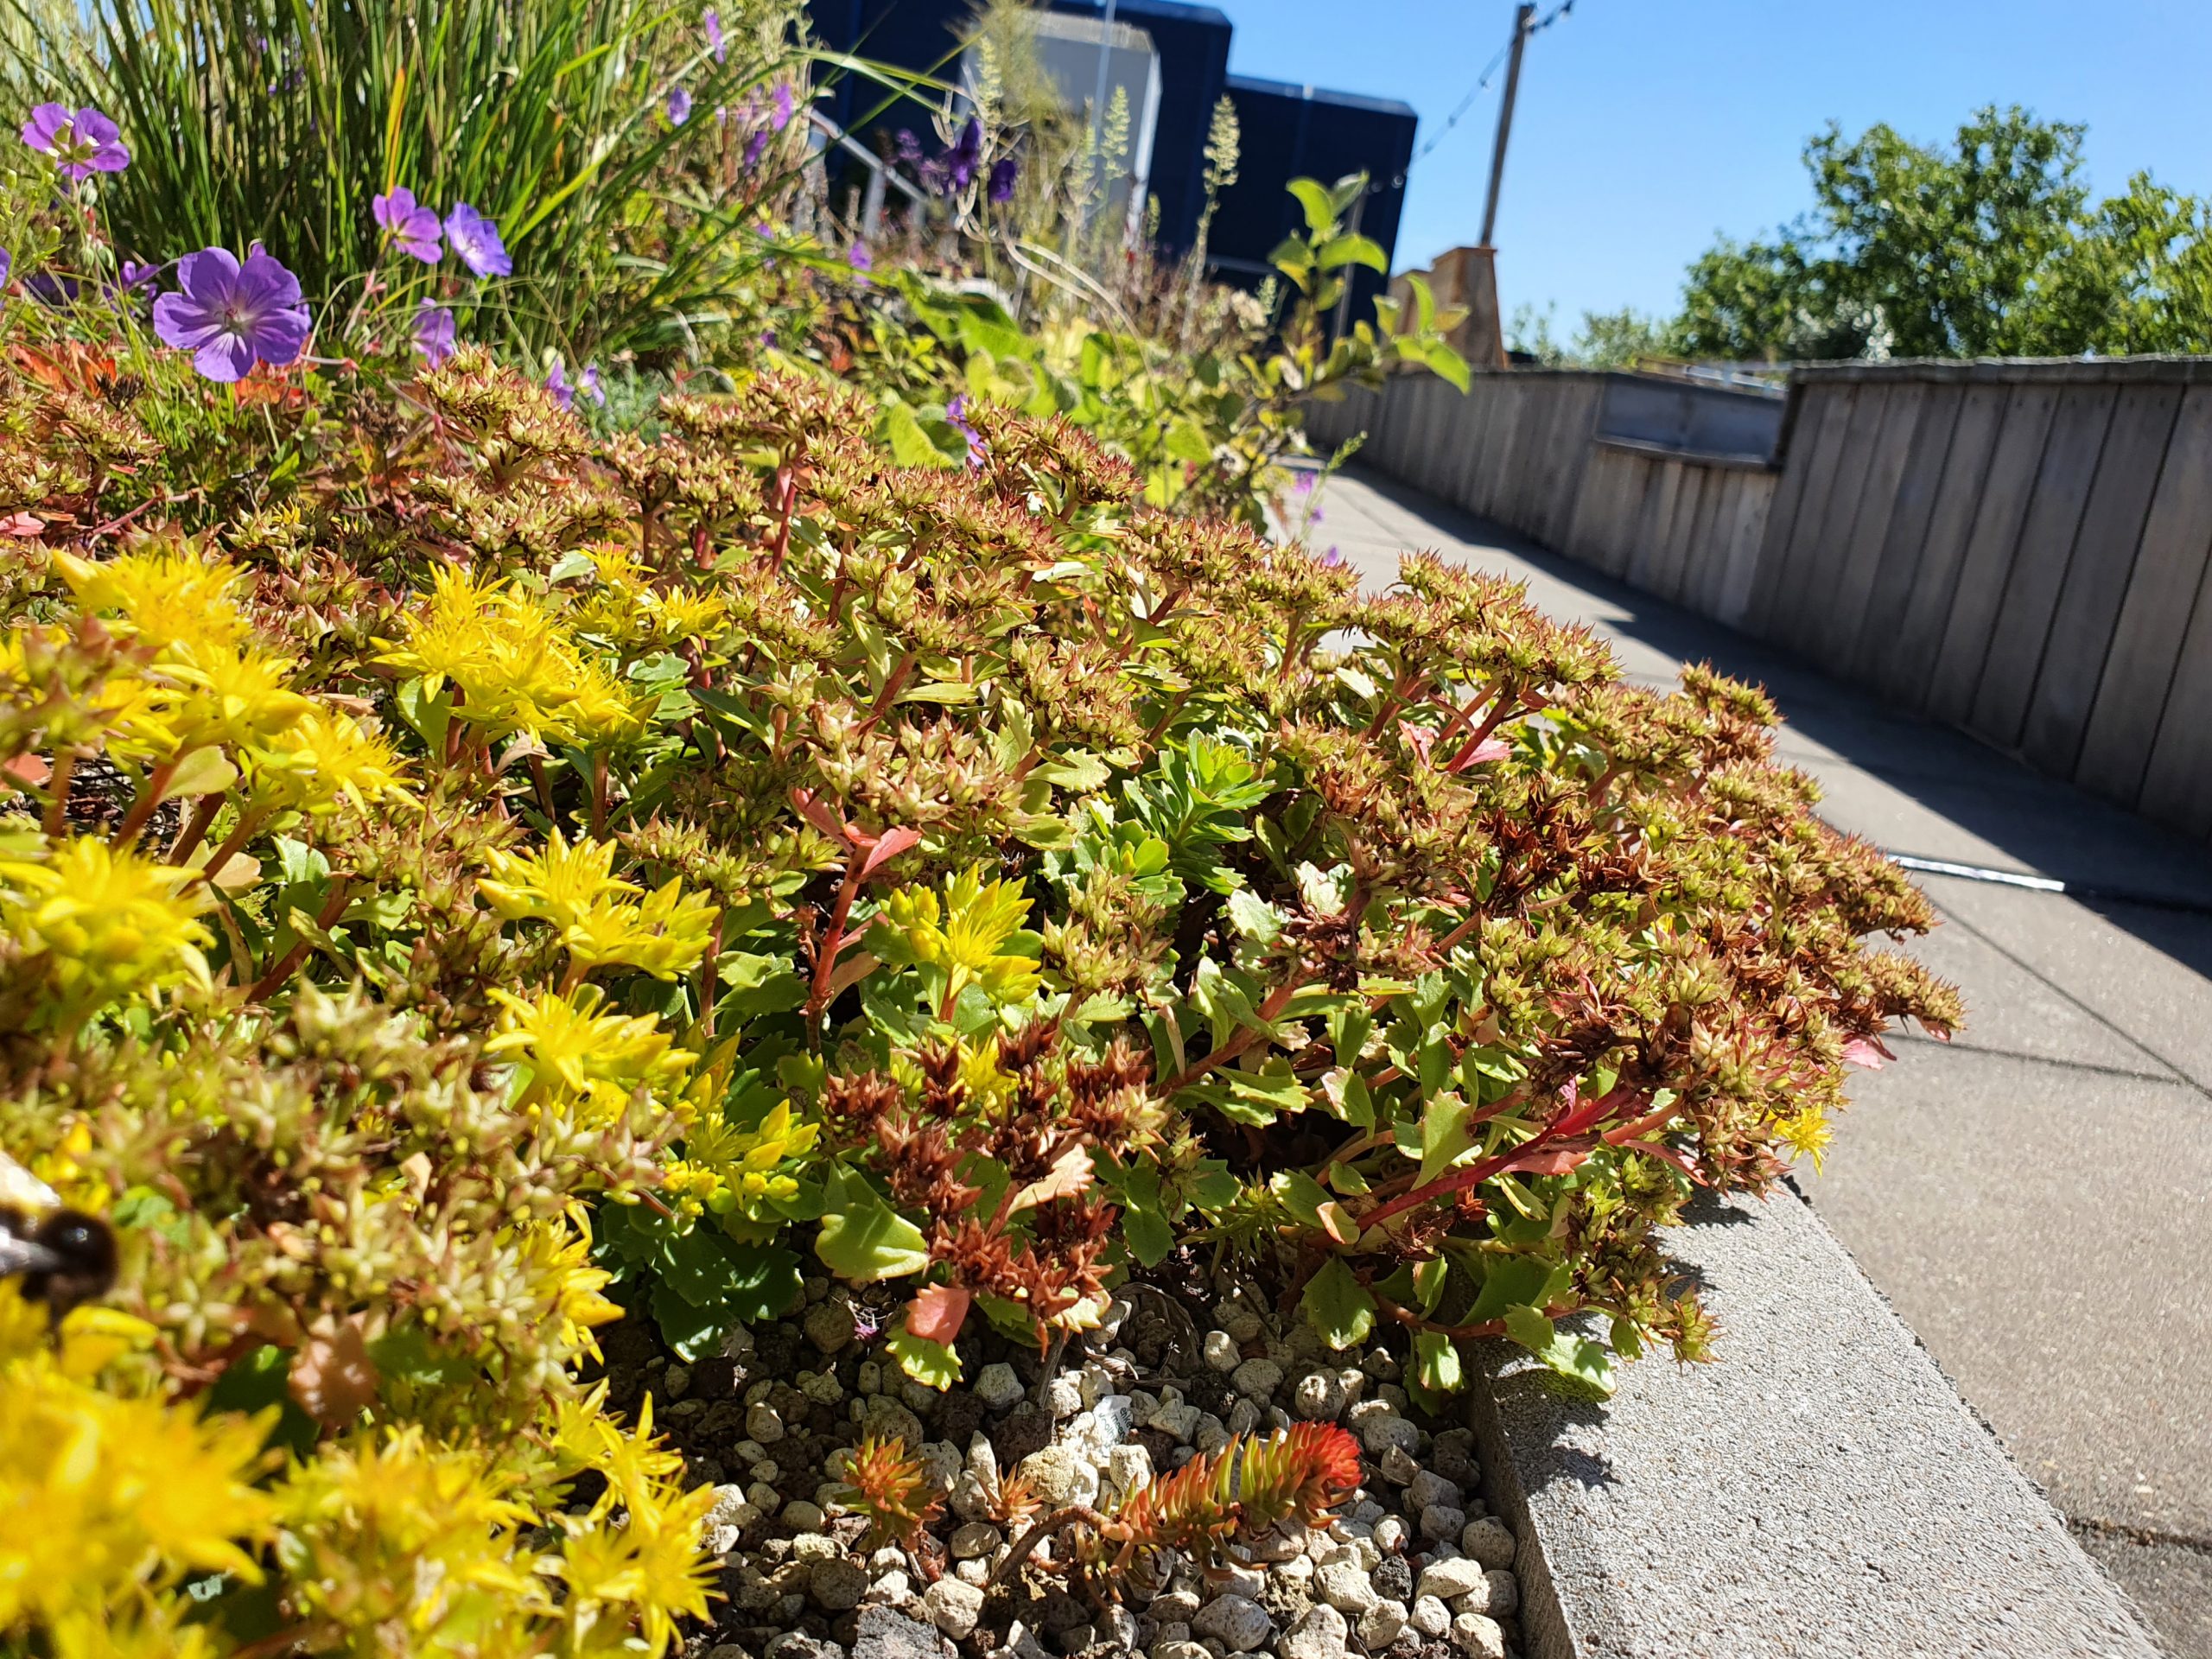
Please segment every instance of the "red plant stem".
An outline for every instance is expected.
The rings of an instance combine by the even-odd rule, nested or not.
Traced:
[[[533,754],[528,757],[528,762],[541,808],[550,822],[557,822],[557,812],[542,756]]]
[[[1393,1320],[1414,1329],[1441,1334],[1459,1340],[1505,1336],[1507,1332],[1503,1319],[1456,1325],[1447,1325],[1427,1319],[1382,1296],[1373,1293],[1378,1309]],[[1543,1311],[1545,1317],[1556,1319],[1579,1310],[1567,1304],[1550,1304]]]
[[[1162,1094],[1170,1096],[1183,1088],[1246,1052],[1261,1034],[1249,1027],[1241,1027],[1224,1044],[1162,1085]],[[1305,981],[1287,982],[1272,991],[1255,1012],[1262,1021],[1272,1021],[1305,985]]]
[[[129,847],[161,803],[170,780],[183,756],[179,756],[157,766],[149,774],[131,807],[111,836],[111,845],[118,849]]]
[[[1363,734],[1363,739],[1371,740],[1378,736],[1395,715],[1404,707],[1408,697],[1414,687],[1415,682],[1401,674],[1385,696],[1376,714]]]
[[[66,810],[76,755],[73,750],[61,749],[57,753],[49,781],[50,796],[41,823],[42,831],[50,837],[60,837],[66,830]]]
[[[1552,1138],[1553,1131],[1546,1128],[1527,1142],[1448,1173],[1426,1185],[1414,1189],[1357,1218],[1361,1230],[1378,1225],[1402,1212],[1438,1198],[1467,1191],[1504,1172]]]
[[[770,569],[772,574],[779,574],[785,559],[797,497],[797,479],[791,467],[787,463],[779,467],[774,481],[773,496],[780,518],[772,550]]]
[[[836,960],[842,950],[845,927],[862,880],[862,861],[856,849],[849,858],[848,867],[827,929],[817,955],[808,1008],[809,1025],[818,1048],[822,1019],[827,1009]]]
[[[1481,709],[1487,705],[1500,694],[1503,686],[1488,688],[1478,696],[1470,698],[1464,706],[1456,704],[1445,698],[1434,699],[1438,705],[1449,710],[1451,716],[1439,730],[1434,741],[1439,745],[1450,741],[1458,731]]]
[[[219,791],[213,791],[200,798],[191,817],[183,827],[167,855],[167,861],[172,865],[181,865],[200,844],[223,804],[223,794]]]
[[[710,1044],[713,1039],[718,959],[722,949],[722,931],[726,911],[718,908],[711,928],[709,944],[702,965],[700,1019],[706,1039]]]
[[[283,957],[266,972],[246,994],[249,1001],[262,1001],[275,992],[302,962],[313,946],[304,938],[297,941]],[[317,927],[324,931],[332,925],[343,911],[348,897],[346,878],[336,877],[315,921]]]
[[[907,651],[894,667],[871,707],[860,729],[865,732],[883,716],[903,688],[917,661],[918,652]]]
[[[266,809],[247,812],[243,816],[230,835],[195,874],[194,881],[211,881],[230,860],[238,853],[270,816]]]

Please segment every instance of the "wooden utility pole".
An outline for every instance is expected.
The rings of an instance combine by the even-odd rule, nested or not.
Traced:
[[[1525,44],[1530,34],[1536,6],[1531,2],[1516,5],[1515,26],[1510,49],[1510,58],[1492,158],[1479,245],[1486,249],[1493,246],[1492,238]]]

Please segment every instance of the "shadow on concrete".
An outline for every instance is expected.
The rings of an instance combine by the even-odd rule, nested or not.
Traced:
[[[1883,704],[1874,691],[1845,683],[1757,639],[1560,556],[1512,531],[1367,469],[1354,467],[1358,481],[1396,506],[1476,545],[1492,546],[1596,601],[1605,629],[1672,660],[1708,662],[1726,674],[1764,685],[1783,715],[1783,760],[1816,767],[1823,754],[1840,760],[1898,798],[1861,802],[1832,793],[1835,816],[1865,834],[1867,821],[1891,819],[1902,828],[1896,842],[1881,836],[1886,851],[2049,876],[2065,882],[2075,899],[2198,974],[2212,976],[2212,853],[2062,780],[2044,777],[1968,734]],[[1948,822],[1986,846],[1979,857],[1968,848],[1901,844],[1921,816]]]

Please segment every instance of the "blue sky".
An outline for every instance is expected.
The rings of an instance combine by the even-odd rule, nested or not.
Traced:
[[[1570,334],[1584,309],[1671,310],[1686,264],[1721,232],[1745,238],[1795,215],[1810,203],[1799,154],[1805,139],[1832,118],[1853,133],[1881,120],[1922,141],[1948,138],[1973,108],[2020,102],[2044,117],[2087,123],[2086,169],[2098,194],[2118,189],[2141,168],[2174,188],[2212,195],[2212,0],[1576,0],[1573,12],[1531,41],[1524,69],[1496,238],[1503,308],[1556,302],[1558,333]],[[1236,22],[1230,71],[1404,99],[1421,112],[1425,144],[1510,32],[1511,0],[1211,0]],[[1397,251],[1400,267],[1415,266],[1478,232],[1502,74],[1413,173]]]

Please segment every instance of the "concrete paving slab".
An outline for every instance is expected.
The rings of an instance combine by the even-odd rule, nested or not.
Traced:
[[[1952,920],[2086,1009],[2203,1090],[2212,1090],[2212,917],[2150,910],[2133,906],[2092,906],[2060,896],[1932,875],[1920,878],[1924,887]],[[2200,1123],[2212,1128],[2212,1100],[2200,1096]]]
[[[2083,1067],[2154,1081],[2177,1082],[2181,1076],[2152,1053],[1964,927],[1947,922],[1924,936],[1895,944],[1926,963],[1935,972],[1955,984],[1973,988],[1968,1024],[1949,1044],[1953,1048],[1999,1054],[2049,1065]],[[1909,1034],[1901,1040],[1916,1044],[1935,1040]]]
[[[1522,1624],[1534,1659],[1872,1659],[2071,1656],[2152,1659],[2158,1650],[2128,1606],[1806,1205],[1785,1188],[1764,1203],[1744,1197],[1705,1201],[1668,1245],[1704,1281],[1722,1334],[1715,1363],[1684,1368],[1656,1357],[1628,1367],[1617,1395],[1603,1408],[1561,1395],[1527,1354],[1495,1344],[1485,1359],[1491,1389],[1474,1416],[1498,1489],[1491,1495],[1521,1537]]]
[[[2202,1361],[2212,1347],[2212,1147],[2202,1097],[2182,1084],[2096,1076],[1995,1056],[1916,1046],[1897,1066],[1860,1078],[1822,1169],[1798,1175],[1814,1205],[2021,1463],[2069,1516],[2194,1536],[2212,1535],[2212,1370]]]
[[[2167,1541],[2090,1529],[2076,1529],[2076,1537],[2088,1554],[2126,1586],[2132,1599],[2153,1626],[2171,1654],[2183,1656],[2212,1654],[2212,1547]]]

